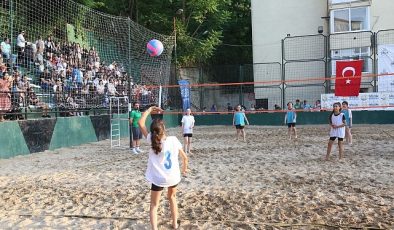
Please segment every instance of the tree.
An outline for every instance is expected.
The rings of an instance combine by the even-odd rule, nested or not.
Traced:
[[[223,28],[223,37],[222,42],[215,51],[214,56],[210,60],[211,64],[249,64],[253,62],[252,43],[252,36],[251,13],[251,0],[238,0],[232,2],[228,10],[231,12],[231,18],[228,23],[227,22]]]
[[[126,16],[153,31],[164,34],[174,35],[174,17],[177,34],[177,42],[178,64],[182,66],[190,66],[209,63],[222,64],[227,63],[236,64],[244,62],[249,62],[251,59],[251,47],[235,47],[223,45],[222,43],[231,44],[240,44],[251,45],[250,0],[152,0],[148,1],[130,0],[78,0],[78,2],[98,10],[115,15]],[[183,15],[176,15],[177,9],[183,9]]]
[[[178,37],[179,47],[179,58],[180,64],[188,66],[195,65],[202,63],[207,63],[209,59],[213,56],[214,52],[218,45],[222,42],[223,26],[229,21],[231,13],[227,10],[232,1],[228,0],[195,0],[193,1],[183,2],[185,7],[182,20],[177,20],[177,22],[182,22],[176,24],[179,35]]]

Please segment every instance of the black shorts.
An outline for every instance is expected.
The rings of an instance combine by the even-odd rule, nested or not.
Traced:
[[[185,137],[192,137],[192,133],[186,133],[182,135]]]
[[[152,183],[151,190],[154,191],[161,191],[165,188],[163,187],[161,187],[156,185]],[[174,188],[177,187],[177,184],[173,186],[168,187],[170,188]]]
[[[335,141],[337,137],[330,137],[330,140]],[[345,139],[343,138],[339,138],[338,136],[338,141],[342,141]]]
[[[236,129],[244,129],[244,126],[242,125],[235,125],[236,127]]]
[[[142,139],[142,133],[139,127],[132,127],[132,130],[133,140],[138,140]]]
[[[288,124],[288,128],[293,127],[297,126],[296,125],[296,123],[288,123],[287,126]]]

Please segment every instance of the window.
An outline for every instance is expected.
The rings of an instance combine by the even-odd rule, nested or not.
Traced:
[[[358,92],[363,93],[367,93],[371,92],[370,89],[371,88],[360,88],[360,91]]]
[[[361,7],[359,8],[351,8],[335,10],[331,10],[331,33],[345,32],[360,31],[365,31],[370,29],[369,22],[369,7]]]
[[[334,14],[334,32],[340,32],[349,31],[349,10],[347,9],[343,10],[340,10],[334,11],[333,16]]]
[[[351,15],[350,14],[351,31],[369,30],[369,25],[367,23],[367,17],[368,13],[367,12],[367,8],[357,8],[349,10]]]
[[[332,66],[332,75],[336,75],[336,61],[339,60],[356,60],[363,59],[364,61],[362,73],[371,73],[372,71],[372,60],[370,57],[370,47],[360,47],[358,48],[347,49],[335,50],[331,50]]]
[[[331,0],[331,4],[335,4],[346,3],[350,3],[355,1],[359,1],[357,0]]]

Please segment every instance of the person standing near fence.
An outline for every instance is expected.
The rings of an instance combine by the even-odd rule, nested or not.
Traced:
[[[9,61],[11,57],[11,47],[9,38],[4,38],[4,40],[5,41],[1,42],[1,53],[3,58],[5,62],[5,63],[9,63]]]
[[[297,138],[297,132],[295,127],[296,125],[296,121],[297,115],[295,111],[294,110],[292,102],[288,102],[287,104],[288,110],[285,116],[284,123],[287,124],[288,128],[288,134],[290,141],[292,138],[292,132],[294,132],[294,136],[296,140]]]
[[[339,155],[339,159],[343,159],[343,140],[345,136],[345,131],[346,121],[345,116],[341,111],[341,103],[337,102],[333,104],[333,110],[329,117],[330,131],[330,138],[328,144],[326,158],[326,160],[329,160],[329,157],[331,152],[332,146],[336,138],[338,138]]]
[[[346,121],[345,134],[345,138],[346,142],[352,145],[352,136],[351,132],[352,124],[352,112],[349,108],[348,106],[348,102],[347,101],[343,101],[342,104],[342,112],[345,116]]]
[[[25,64],[21,62],[24,59],[25,53],[24,54],[25,50],[26,42],[24,35],[25,35],[25,31],[21,31],[21,32],[17,37],[17,43],[16,41],[18,56],[18,64]]]
[[[294,109],[298,110],[303,109],[303,106],[300,100],[301,99],[296,99],[296,102],[293,107],[294,107]]]
[[[140,148],[140,141],[142,137],[142,134],[139,126],[138,123],[141,118],[140,106],[138,102],[134,102],[132,111],[129,114],[129,122],[131,126],[132,134],[132,151],[134,154],[138,154],[143,152]]]
[[[241,105],[237,105],[235,109],[235,112],[233,118],[233,124],[236,128],[236,140],[238,140],[239,136],[242,135],[244,143],[245,141],[246,143],[246,134],[244,129],[245,125],[245,121],[249,126],[249,122],[244,112],[242,111],[241,110]]]
[[[3,75],[5,76],[0,76],[0,122],[4,121],[4,113],[8,112],[11,108],[10,89],[11,83],[10,78],[7,72]]]
[[[170,205],[172,224],[173,229],[178,229],[179,225],[178,220],[178,211],[176,195],[177,190],[177,186],[181,180],[181,176],[178,157],[182,157],[182,174],[186,175],[188,164],[188,159],[186,153],[183,151],[181,142],[174,136],[167,136],[165,129],[164,123],[162,119],[154,119],[150,127],[150,132],[149,134],[145,124],[147,118],[152,112],[161,113],[162,111],[159,107],[153,106],[145,111],[138,123],[144,136],[151,145],[149,152],[148,164],[146,172],[146,178],[151,184],[150,215],[151,229],[156,230],[158,229],[158,213],[157,215],[161,194],[164,188],[168,188],[167,195]]]
[[[191,115],[191,110],[190,108],[186,110],[186,114],[182,117],[181,124],[182,122],[182,128],[184,139],[184,150],[187,154],[191,154],[191,146],[193,131],[195,120],[193,115]]]

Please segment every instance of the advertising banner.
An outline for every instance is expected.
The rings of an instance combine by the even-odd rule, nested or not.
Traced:
[[[190,84],[188,80],[179,80],[178,83],[180,87],[182,100],[183,110],[184,111],[186,111],[186,109],[190,108]]]
[[[378,48],[378,75],[383,74],[394,73],[394,45],[379,45]],[[387,75],[383,76],[379,76],[378,79],[378,92],[394,92],[394,75]]]
[[[349,103],[349,107],[354,110],[394,110],[394,92],[376,92],[372,93],[360,93],[359,96],[352,96],[348,97],[336,96],[333,94],[321,94],[321,108],[327,110],[332,110],[333,103],[346,101]]]

